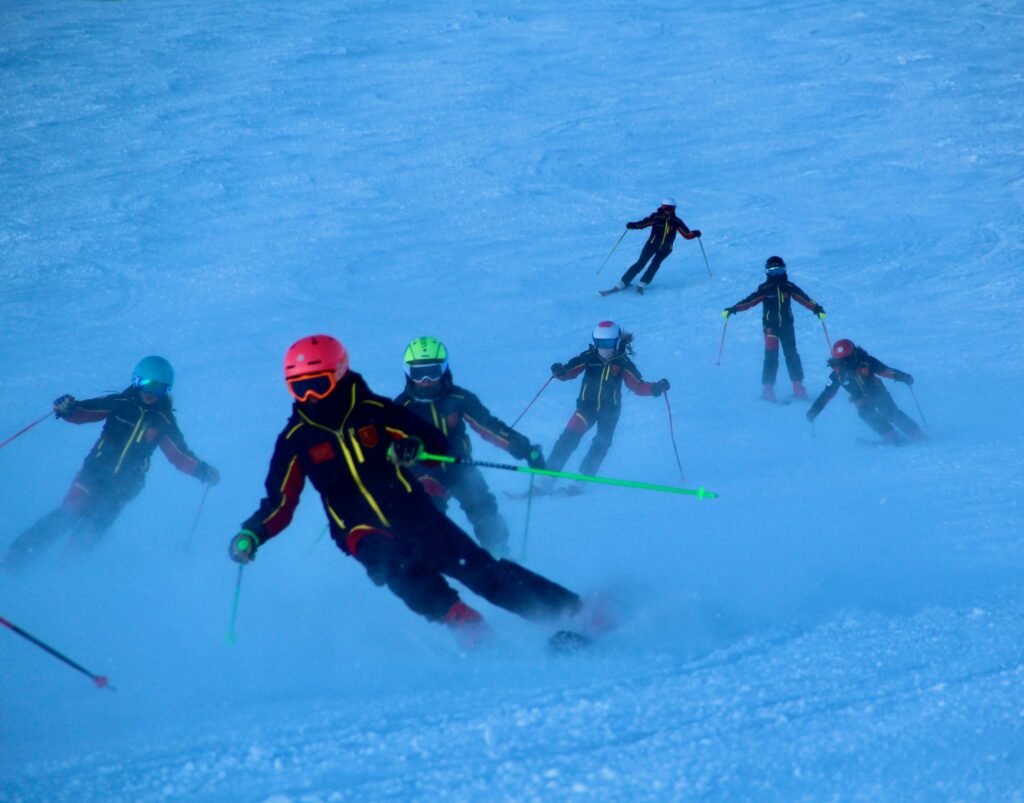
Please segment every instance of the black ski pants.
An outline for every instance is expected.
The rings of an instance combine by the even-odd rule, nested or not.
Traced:
[[[463,464],[448,465],[444,473],[438,477],[448,491],[459,503],[471,525],[478,542],[493,555],[500,557],[509,553],[509,532],[507,524],[498,509],[496,498],[491,492],[481,471],[475,466]],[[436,507],[442,512],[447,510],[447,499],[439,497],[432,497]]]
[[[12,568],[20,567],[41,553],[64,534],[73,533],[73,548],[79,550],[91,548],[96,545],[124,508],[141,490],[144,482],[142,476],[118,478],[91,476],[82,471],[76,478],[61,505],[46,515],[17,537],[3,558],[3,565]]]
[[[580,607],[580,599],[575,593],[511,561],[497,560],[431,504],[416,501],[392,520],[392,526],[387,529],[365,526],[353,527],[346,535],[343,549],[364,565],[371,580],[378,585],[386,586],[412,610],[432,621],[442,621],[460,597],[447,581],[446,577],[453,578],[491,603],[529,619],[544,620],[575,612]]]
[[[780,328],[764,327],[765,351],[762,375],[762,384],[771,386],[775,384],[779,363],[779,357],[778,353],[780,344],[784,353],[789,377],[792,382],[802,382],[804,376],[801,360],[796,346],[794,325],[790,324]]]
[[[637,261],[627,269],[621,278],[623,284],[627,287],[653,256],[653,260],[641,279],[641,283],[648,284],[652,281],[659,269],[661,264],[672,252],[672,248],[659,248],[649,240],[645,244]]]
[[[584,434],[596,424],[597,430],[591,445],[580,466],[580,473],[593,475],[598,471],[611,445],[622,407],[614,404],[593,412],[577,410],[556,442],[546,463],[548,470],[561,471],[568,459],[578,446]]]
[[[858,405],[858,414],[876,433],[883,437],[888,436],[894,429],[893,424],[909,438],[913,440],[922,439],[924,435],[916,421],[899,409],[886,388],[879,384],[873,391],[870,398],[864,397]]]

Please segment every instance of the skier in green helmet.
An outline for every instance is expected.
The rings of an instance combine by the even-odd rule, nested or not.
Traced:
[[[441,341],[433,337],[418,337],[407,346],[404,358],[406,378],[405,390],[396,397],[396,402],[437,428],[448,438],[451,457],[470,458],[472,448],[466,424],[483,438],[505,450],[514,458],[524,460],[532,467],[543,468],[544,464],[541,448],[494,416],[475,394],[453,383],[447,350]],[[442,464],[430,468],[420,465],[416,474],[441,511],[446,510],[448,497],[454,496],[466,514],[480,544],[498,558],[509,553],[509,531],[481,472],[471,464]]]
[[[20,568],[63,534],[73,531],[77,546],[91,547],[113,523],[124,507],[141,491],[153,452],[159,447],[176,468],[211,486],[220,480],[217,470],[194,455],[189,449],[175,419],[170,393],[174,380],[174,369],[164,357],[147,356],[135,366],[130,387],[119,393],[82,401],[66,394],[54,400],[53,409],[57,418],[76,424],[104,421],[103,429],[62,503],[17,538],[5,554],[2,563],[6,568]]]

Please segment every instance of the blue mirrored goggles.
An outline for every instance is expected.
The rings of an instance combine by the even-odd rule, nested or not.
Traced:
[[[594,338],[594,345],[600,349],[616,349],[618,342],[618,338]]]
[[[782,275],[786,273],[786,267],[772,267],[767,269],[767,275],[772,276]]]
[[[134,386],[141,392],[153,396],[164,397],[168,395],[172,385],[159,381],[134,377],[133,382]]]

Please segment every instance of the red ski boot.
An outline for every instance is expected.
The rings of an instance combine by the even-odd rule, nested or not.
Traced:
[[[444,617],[444,623],[454,630],[459,646],[467,650],[476,648],[490,639],[491,632],[481,614],[460,600],[453,604]]]
[[[792,385],[793,387],[793,397],[798,400],[807,400],[808,398],[807,390],[803,385],[801,381],[793,381]]]
[[[776,401],[776,395],[775,397],[774,387],[770,385],[764,385],[761,398],[765,401],[774,402]]]

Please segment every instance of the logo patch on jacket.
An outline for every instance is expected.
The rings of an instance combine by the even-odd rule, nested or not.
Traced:
[[[379,443],[379,437],[374,425],[368,425],[359,429],[358,433],[360,440],[365,447],[369,448],[373,448]]]
[[[328,440],[308,449],[310,456],[313,462],[318,464],[333,459],[335,455],[332,445]]]
[[[458,426],[460,420],[459,413],[448,413],[447,420],[447,424],[449,428],[454,428]]]
[[[616,376],[621,373],[621,366],[617,365],[613,365],[610,370],[611,375]]]

